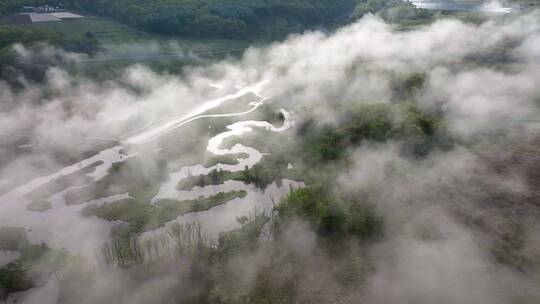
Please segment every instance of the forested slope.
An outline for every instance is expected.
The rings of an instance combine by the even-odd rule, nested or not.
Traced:
[[[348,17],[353,11],[359,0],[272,0],[268,1],[258,0],[115,0],[73,0],[68,2],[70,6],[113,18],[145,30],[156,33],[208,37],[257,37],[274,38],[332,21],[344,16]]]
[[[292,33],[297,33],[309,29],[318,29],[322,26],[341,26],[368,13],[387,12],[381,17],[391,22],[399,22],[405,19],[424,19],[426,13],[401,0],[67,0],[63,1],[47,0],[0,0],[0,16],[19,11],[23,5],[61,5],[66,8],[88,15],[106,16],[148,32],[159,34],[199,37],[213,37],[243,39],[265,39],[270,40],[281,39]]]

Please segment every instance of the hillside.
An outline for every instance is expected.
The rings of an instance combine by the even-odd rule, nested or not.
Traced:
[[[274,37],[301,30],[331,21],[344,14],[350,13],[354,7],[356,0],[340,0],[336,1],[324,0],[277,0],[267,1],[227,0],[223,1],[213,0],[185,1],[187,0],[160,1],[146,0],[141,1],[129,0],[99,1],[89,0],[77,0],[74,4],[95,13],[104,15],[121,20],[132,25],[152,32],[193,36],[212,37]]]

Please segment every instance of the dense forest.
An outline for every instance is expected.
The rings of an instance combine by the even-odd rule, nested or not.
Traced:
[[[200,0],[196,1],[188,0],[150,1],[121,0],[117,1],[93,0],[78,0],[73,3],[74,6],[79,6],[87,10],[121,20],[139,28],[158,33],[201,36],[238,37],[268,36],[270,37],[282,35],[292,31],[298,30],[332,21],[344,14],[348,16],[355,6],[357,0],[340,0],[336,1],[324,0],[298,0],[292,1],[288,0],[256,1],[234,0],[221,1],[213,0]]]
[[[419,18],[418,11],[410,4],[394,0],[339,0],[335,1],[325,0],[280,0],[264,1],[228,0],[224,1],[212,0],[162,0],[158,1],[148,0],[139,1],[135,0],[68,0],[61,3],[64,7],[91,14],[109,17],[146,31],[160,34],[202,37],[220,37],[250,39],[280,39],[291,33],[301,32],[305,30],[343,24],[367,14],[385,10],[387,19]],[[16,11],[24,5],[58,5],[59,1],[41,0],[9,0],[0,2],[0,15]]]
[[[209,0],[177,0],[159,1],[145,0],[141,1],[133,0],[117,0],[113,1],[97,0],[68,0],[60,3],[66,7],[78,10],[106,16],[119,20],[141,29],[156,33],[180,35],[216,37],[274,37],[333,21],[342,16],[348,17],[355,7],[357,0],[340,0],[336,1],[324,0],[283,0],[261,1],[229,0],[225,1]],[[0,15],[17,11],[24,5],[57,5],[59,1],[35,0],[8,0],[0,2]]]

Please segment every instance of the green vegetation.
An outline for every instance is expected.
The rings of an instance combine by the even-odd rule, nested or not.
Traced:
[[[304,244],[288,241],[286,226],[294,223],[288,221],[284,221],[280,215],[278,220],[274,217],[270,218],[267,213],[252,216],[239,230],[223,234],[210,262],[212,271],[210,275],[208,291],[203,296],[207,303],[319,303],[324,300],[341,298],[358,286],[369,272],[369,264],[363,251],[355,249],[357,244],[363,240],[352,238],[338,238],[328,239],[317,246],[304,248]],[[261,240],[260,235],[261,231],[268,224],[275,228],[272,240]],[[261,262],[253,269],[241,266],[252,263],[255,259]],[[249,286],[243,284],[241,278],[249,276]],[[331,286],[324,283],[323,276],[333,282]]]
[[[141,29],[151,32],[166,34],[203,37],[229,37],[236,38],[261,37],[273,39],[282,37],[290,32],[298,32],[309,27],[331,21],[349,12],[354,8],[356,0],[341,0],[337,1],[321,0],[312,1],[302,0],[281,0],[263,1],[229,0],[225,1],[211,0],[188,1],[184,0],[162,1],[143,1],[123,0],[107,1],[73,0],[73,6],[78,6],[101,15],[109,16]]]
[[[228,51],[241,50],[250,46],[247,41],[237,39],[190,37],[182,37],[159,34],[154,34],[142,31],[108,18],[93,17],[86,18],[64,22],[57,22],[22,24],[0,27],[18,32],[18,36],[6,36],[0,30],[0,36],[13,37],[0,54],[0,61],[23,72],[33,67],[18,63],[15,52],[11,49],[12,43],[20,43],[28,47],[39,50],[41,42],[70,51],[87,54],[92,56],[102,50],[102,55],[99,59],[79,62],[63,67],[74,74],[101,80],[107,80],[121,77],[125,68],[131,64],[138,62],[144,62],[151,68],[157,71],[179,74],[186,65],[202,64],[202,60],[194,58],[180,56],[184,51],[199,54],[207,60],[223,57],[229,55]],[[151,45],[152,51],[139,50],[133,54],[128,48],[117,47],[130,44]],[[64,62],[49,62],[50,58],[43,58],[37,67],[55,65],[64,65]],[[29,78],[38,82],[40,73],[28,73]],[[164,58],[164,54],[172,55]]]
[[[165,255],[171,244],[175,255],[181,256],[198,257],[203,259],[208,257],[211,242],[198,223],[187,223],[183,224],[175,223],[171,225],[165,238],[151,239],[141,241],[136,237],[132,237],[129,242],[116,238],[104,245],[100,250],[105,262],[108,266],[127,268],[149,261],[156,257]]]
[[[7,48],[16,43],[22,44],[27,46],[31,46],[37,43],[46,43],[60,47],[68,51],[87,53],[93,53],[97,47],[97,42],[92,35],[86,35],[87,31],[78,35],[65,35],[61,32],[53,30],[44,29],[42,25],[30,27],[10,26],[4,25],[0,27],[0,51],[3,53],[9,52]]]
[[[4,299],[10,293],[14,292],[27,290],[33,287],[31,280],[27,276],[25,271],[21,264],[11,263],[1,268],[0,269],[0,299]]]
[[[357,146],[367,142],[385,142],[391,140],[403,142],[402,151],[409,155],[419,157],[427,155],[432,149],[447,149],[451,144],[451,139],[446,135],[443,122],[440,117],[424,112],[413,103],[399,103],[394,105],[382,104],[362,104],[339,110],[343,122],[339,125],[316,125],[313,120],[305,122],[299,129],[298,134],[302,141],[301,146],[305,155],[309,155],[309,162],[316,163],[340,160],[347,156],[350,147]]]
[[[295,303],[302,299],[309,299],[309,303],[319,302],[323,297],[338,298],[356,289],[370,271],[369,264],[364,252],[355,244],[379,233],[367,232],[363,235],[349,234],[343,238],[328,239],[319,246],[312,248],[302,248],[302,245],[291,242],[285,234],[286,226],[292,224],[292,213],[278,220],[267,212],[255,211],[242,225],[238,230],[221,234],[217,244],[212,244],[200,225],[192,223],[172,225],[164,237],[141,240],[133,237],[129,242],[114,240],[102,247],[102,254],[108,267],[117,267],[137,280],[137,273],[145,274],[144,279],[151,279],[163,274],[164,266],[173,263],[178,266],[173,269],[174,276],[181,279],[187,278],[188,290],[183,285],[170,297],[193,303]],[[69,296],[77,295],[77,299],[88,297],[87,290],[81,288],[85,285],[77,284],[74,289],[60,288]],[[274,238],[266,240],[260,239],[261,231],[268,226],[274,227]],[[321,281],[312,279],[322,275],[338,283],[334,286],[321,286]],[[250,277],[249,285],[241,279]],[[320,295],[321,288],[330,295]],[[371,210],[364,218],[371,218]],[[298,284],[303,281],[309,284]],[[69,284],[64,281],[59,284]]]
[[[247,193],[243,191],[231,191],[219,193],[209,197],[201,197],[197,199],[184,201],[165,199],[157,201],[153,204],[136,198],[122,200],[98,206],[86,206],[81,213],[86,216],[94,216],[111,221],[121,220],[126,223],[113,231],[112,241],[103,246],[102,253],[106,263],[124,268],[132,267],[165,253],[169,239],[150,240],[142,244],[138,238],[140,233],[158,228],[184,214],[208,210],[216,206],[224,204],[234,199],[245,197]],[[192,253],[196,252],[198,258],[206,258],[200,253],[209,251],[209,240],[203,233],[200,226],[192,224],[184,226],[175,223],[171,228],[169,235],[175,243],[174,247],[180,255],[186,255],[188,251]],[[195,251],[191,250],[196,243]]]
[[[143,31],[163,35],[170,35],[190,37],[212,37],[242,39],[260,39],[269,40],[280,39],[291,33],[295,33],[322,25],[332,27],[345,24],[362,16],[367,13],[380,13],[385,20],[404,25],[411,25],[426,22],[433,15],[423,10],[417,10],[411,4],[397,0],[340,0],[336,1],[324,0],[275,0],[269,1],[225,0],[204,0],[192,1],[184,0],[154,1],[116,0],[112,1],[100,0],[68,0],[63,2],[66,8],[82,12],[86,15],[93,13],[104,17],[108,17]],[[64,32],[78,32],[78,36],[87,32],[93,33],[101,40],[111,42],[125,42],[145,36],[154,39],[158,37],[124,26],[115,25],[110,29],[114,21],[92,18],[85,20],[70,21],[69,27],[62,23],[52,24],[27,25],[31,27],[43,27]],[[0,15],[18,11],[24,5],[56,5],[57,1],[37,0],[7,0],[0,3]]]
[[[424,79],[422,74],[396,80],[393,86],[396,102],[392,104],[375,103],[371,104],[353,103],[336,108],[340,124],[323,124],[311,119],[304,120],[294,132],[296,136],[292,137],[290,133],[280,134],[262,130],[248,134],[239,138],[231,138],[225,141],[224,146],[231,146],[238,143],[255,148],[263,152],[272,152],[263,157],[262,161],[251,168],[238,172],[231,172],[220,170],[214,170],[207,175],[190,176],[178,183],[177,190],[189,190],[197,186],[214,185],[221,184],[228,180],[242,181],[263,189],[273,182],[286,178],[303,181],[310,184],[324,180],[331,182],[337,173],[348,164],[349,156],[354,147],[375,143],[395,142],[404,156],[415,158],[422,158],[434,150],[449,150],[454,142],[446,130],[441,114],[427,112],[413,102],[399,102],[406,97],[413,98],[416,91],[423,86]],[[288,163],[294,164],[293,168],[289,168]]]
[[[247,193],[244,191],[230,191],[228,192],[221,192],[215,195],[206,198],[202,197],[192,200],[182,201],[167,199],[159,200],[155,203],[159,209],[156,213],[157,218],[164,219],[161,221],[169,221],[181,215],[188,214],[186,213],[205,211],[214,207],[225,203],[234,199],[246,197]]]
[[[225,171],[220,169],[214,169],[208,175],[189,176],[178,183],[177,190],[188,191],[195,187],[203,187],[209,185],[219,185],[228,180],[232,180],[241,181],[247,184],[253,184],[256,188],[264,189],[275,181],[278,181],[283,178],[294,178],[293,174],[288,174],[288,164],[284,157],[280,157],[272,155],[269,155],[264,157],[262,161],[251,168],[245,167],[244,171],[236,172]]]
[[[106,17],[86,17],[81,19],[69,21],[69,23],[63,22],[35,23],[12,26],[19,28],[32,31],[43,30],[56,33],[61,36],[66,38],[73,39],[84,36],[90,33],[101,46],[105,46],[114,44],[135,43],[145,43],[154,42],[159,44],[162,48],[163,53],[177,51],[178,47],[184,51],[201,52],[216,50],[228,50],[248,47],[248,43],[244,41],[235,39],[217,38],[180,37],[168,35],[151,33],[140,30]],[[170,47],[174,44],[174,48]]]
[[[371,239],[382,235],[383,223],[382,218],[378,216],[373,206],[360,202],[357,198],[346,200],[324,186],[314,185],[292,191],[281,203],[278,207],[280,221],[287,223],[295,219],[307,220],[313,227],[317,231],[324,236],[353,236],[362,239]]]
[[[28,240],[24,228],[5,227],[0,227],[0,250],[5,250],[18,251],[21,255],[16,261],[8,264],[0,269],[0,300],[3,300],[9,293],[26,290],[37,286],[40,282],[40,278],[47,277],[59,269],[66,256],[64,251],[53,250],[49,248],[43,243],[39,245],[31,244]]]
[[[22,86],[17,77],[22,74],[29,80],[36,82],[42,81],[47,68],[53,65],[62,65],[61,57],[42,59],[32,64],[20,62],[11,47],[14,42],[39,50],[45,43],[69,51],[92,55],[103,49],[107,55],[97,60],[85,61],[66,67],[74,74],[105,80],[120,77],[123,69],[134,62],[146,61],[152,69],[169,73],[181,73],[186,65],[197,65],[203,62],[192,58],[178,58],[174,56],[179,50],[197,53],[207,59],[222,58],[255,44],[283,38],[289,34],[301,32],[307,29],[332,29],[353,21],[368,12],[379,12],[383,18],[404,28],[428,22],[433,19],[430,14],[414,8],[411,4],[398,0],[371,0],[366,2],[359,0],[296,0],[248,1],[244,0],[152,1],[116,0],[112,1],[76,0],[62,1],[64,7],[90,17],[64,22],[34,23],[0,27],[0,66],[1,76],[15,86]],[[150,42],[159,47],[159,54],[132,54],[115,50],[111,46],[121,44]],[[56,5],[57,1],[37,0],[7,0],[0,3],[0,15],[17,12],[24,5]],[[154,56],[172,53],[172,57]],[[176,64],[169,64],[173,59]],[[100,17],[90,16],[94,13]]]
[[[109,170],[108,175],[103,178],[84,187],[70,190],[65,193],[66,204],[79,204],[91,200],[127,192],[133,197],[143,201],[148,201],[156,194],[159,189],[159,183],[165,179],[165,161],[158,159],[151,167],[143,166],[145,160],[141,158],[136,158],[120,163],[114,163]]]
[[[451,148],[455,141],[447,132],[443,113],[427,110],[414,100],[427,81],[426,73],[408,75],[389,75],[391,97],[388,103],[337,102],[329,115],[332,119],[317,119],[316,100],[297,110],[299,127],[279,134],[261,129],[238,138],[233,136],[225,141],[224,146],[240,143],[266,152],[261,162],[240,172],[213,170],[208,175],[190,176],[179,182],[176,189],[189,190],[196,186],[217,185],[229,180],[243,181],[263,190],[272,183],[287,178],[304,181],[306,187],[292,189],[274,209],[236,219],[241,226],[238,230],[220,234],[217,243],[210,239],[199,223],[172,224],[163,235],[142,234],[164,226],[182,215],[209,210],[247,195],[246,191],[231,191],[189,200],[164,199],[152,201],[168,173],[186,164],[199,163],[209,167],[219,163],[236,164],[243,155],[212,156],[204,152],[206,139],[220,132],[237,118],[195,121],[181,136],[172,132],[162,137],[159,153],[149,152],[143,148],[131,147],[138,157],[113,165],[103,179],[92,183],[85,175],[93,166],[73,175],[63,176],[31,193],[27,210],[41,212],[52,208],[44,199],[69,187],[84,186],[66,193],[67,204],[77,204],[114,194],[129,193],[129,198],[99,205],[86,205],[81,214],[117,222],[110,241],[100,249],[108,279],[127,279],[128,283],[104,289],[100,270],[59,275],[60,303],[94,303],[98,292],[112,292],[103,298],[118,299],[139,286],[156,303],[163,299],[177,303],[339,303],[356,299],[372,269],[370,244],[395,231],[408,217],[383,219],[380,210],[396,202],[409,209],[413,200],[432,202],[456,195],[455,203],[480,202],[513,212],[525,201],[531,205],[536,203],[522,192],[514,202],[507,193],[499,194],[488,188],[496,182],[489,180],[484,184],[466,179],[446,185],[448,178],[442,174],[421,172],[421,186],[415,183],[416,168],[432,160],[431,155]],[[237,40],[206,40],[213,35],[245,39],[271,39],[331,22],[355,7],[353,20],[371,12],[404,28],[432,20],[432,14],[414,9],[411,4],[397,0],[341,1],[319,0],[253,0],[204,0],[196,1],[174,0],[81,0],[68,2],[72,6],[122,20],[125,25],[101,17],[63,23],[0,28],[0,46],[7,51],[17,41],[35,48],[43,41],[59,46],[82,36],[93,43],[118,43],[155,39],[162,43],[172,35],[190,35],[180,46],[195,49],[236,44]],[[4,227],[0,229],[0,248],[20,252],[18,260],[0,268],[0,302],[8,293],[40,286],[42,280],[65,266],[66,253],[28,242],[24,229]],[[493,237],[473,249],[488,249],[494,261],[524,272],[537,266],[538,256],[527,247],[529,229],[524,223],[500,220],[501,226],[490,226],[482,222],[480,212],[468,212],[470,217],[460,216],[467,225],[478,225],[478,240],[488,230]],[[384,181],[350,183],[357,189],[342,190],[337,179],[347,177],[359,147],[382,146],[388,143],[400,154],[398,160],[383,160]],[[444,236],[438,226],[411,221],[406,241],[426,243],[444,242]],[[243,119],[265,120],[277,125],[283,122],[284,116],[267,103]],[[540,151],[536,145],[515,145],[512,163],[516,162],[516,155],[535,158]],[[254,97],[247,95],[213,112],[231,112]],[[397,197],[392,186],[431,189]],[[494,60],[503,60],[508,52],[493,49]],[[460,211],[458,207],[441,205],[450,213]],[[466,58],[484,64],[484,58]],[[49,33],[41,38],[37,33],[42,30]],[[155,32],[150,34],[129,27]],[[457,223],[448,220],[440,225]]]
[[[52,56],[40,58],[35,58],[38,60],[20,60],[13,48],[13,44],[20,44],[33,51],[38,51],[44,48],[46,44],[62,48],[67,51],[77,52],[91,54],[97,51],[98,44],[93,35],[65,36],[58,32],[46,30],[36,27],[32,29],[26,29],[14,26],[0,26],[0,78],[7,81],[14,87],[21,86],[19,76],[22,75],[28,80],[40,82],[44,79],[46,70],[51,66],[60,64],[61,58]]]
[[[171,161],[170,166],[172,171],[173,171],[184,166],[189,166],[195,164],[200,164],[206,168],[216,166],[217,164],[232,165],[236,165],[239,163],[239,159],[246,158],[249,156],[244,153],[235,154],[231,155],[221,155],[217,156],[210,153],[203,153],[205,154],[200,154]]]
[[[235,178],[231,178],[232,173],[226,171],[214,169],[208,175],[204,175],[194,176],[191,175],[184,179],[179,182],[176,188],[182,191],[188,191],[197,186],[199,187],[203,187],[207,185],[216,185],[223,184],[226,180]]]
[[[128,224],[115,233],[122,239],[128,239],[134,233],[139,233],[156,229],[166,223],[175,219],[179,216],[192,212],[197,212],[207,210],[237,198],[245,197],[246,191],[230,191],[228,192],[222,192],[206,198],[202,197],[197,199],[184,201],[172,200],[158,200],[153,204],[146,200],[132,198],[104,204],[100,206],[88,206],[83,209],[82,213],[86,216],[94,216],[111,221],[121,220]]]

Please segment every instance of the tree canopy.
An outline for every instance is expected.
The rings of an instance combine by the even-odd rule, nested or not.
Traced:
[[[331,21],[343,14],[350,14],[359,0],[272,0],[268,1],[258,0],[116,0],[72,0],[70,4],[98,14],[120,20],[136,27],[156,33],[185,35],[205,37],[221,37],[240,38],[261,37],[273,39],[277,35],[301,30]]]

